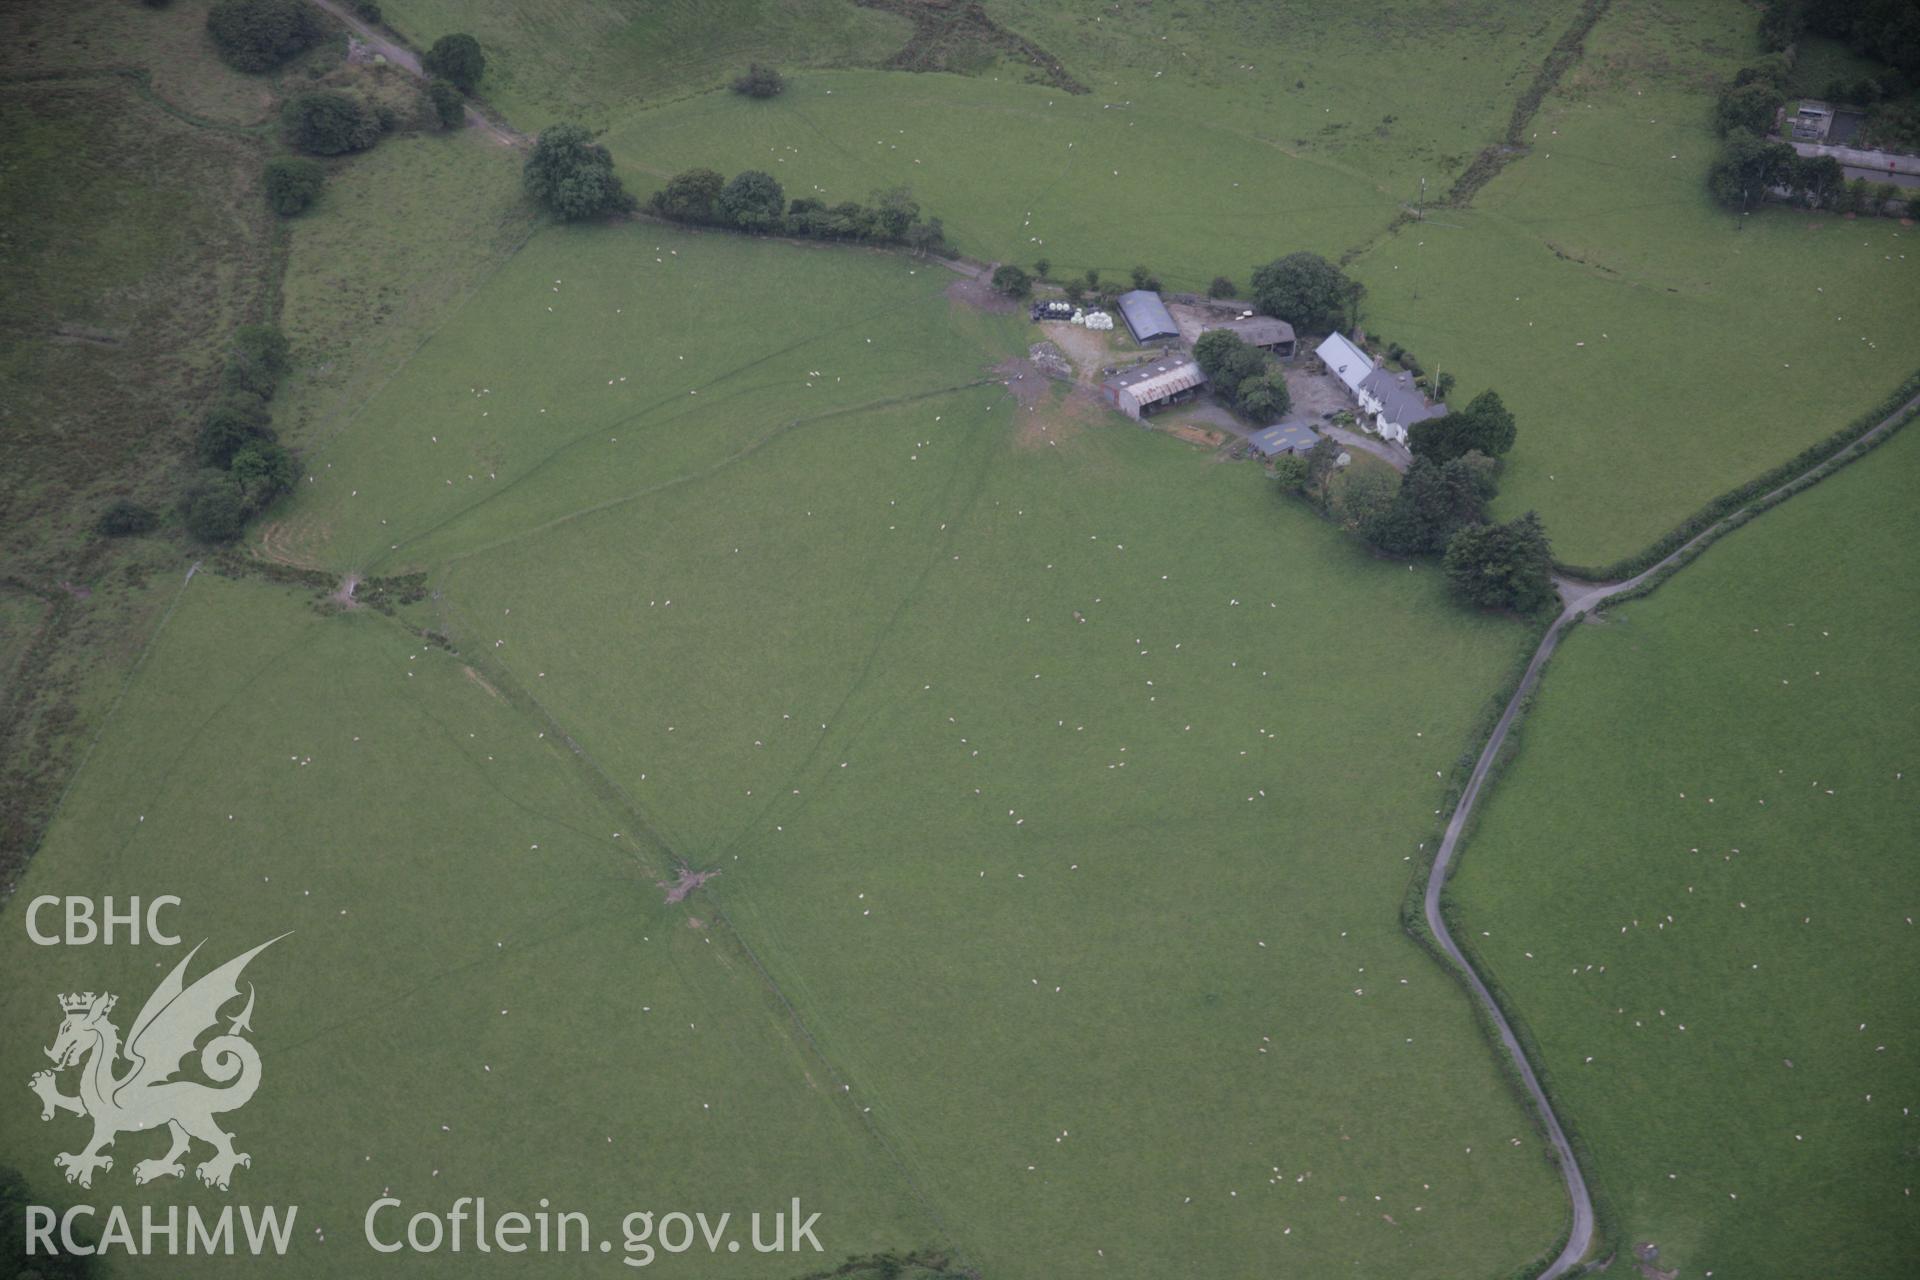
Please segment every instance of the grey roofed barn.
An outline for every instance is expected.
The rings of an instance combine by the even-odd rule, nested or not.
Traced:
[[[1197,364],[1188,359],[1171,358],[1140,365],[1108,377],[1102,383],[1102,396],[1110,404],[1136,420],[1160,404],[1176,402],[1195,393],[1207,380]]]
[[[1270,458],[1282,454],[1303,453],[1312,448],[1320,437],[1311,427],[1299,422],[1284,422],[1252,433],[1248,437],[1249,443],[1264,457]]]
[[[1147,290],[1133,290],[1119,296],[1117,304],[1136,341],[1143,342],[1179,336],[1179,329],[1158,294]]]
[[[1293,327],[1285,321],[1272,317],[1255,315],[1220,321],[1209,321],[1203,324],[1202,331],[1226,330],[1234,333],[1250,345],[1271,351],[1283,358],[1290,358],[1294,355],[1296,336]]]

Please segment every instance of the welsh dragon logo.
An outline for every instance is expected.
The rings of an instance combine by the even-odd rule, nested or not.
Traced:
[[[123,1047],[117,1027],[109,1019],[118,997],[105,993],[74,993],[59,997],[64,1016],[53,1046],[45,1051],[56,1067],[38,1072],[28,1082],[41,1101],[43,1122],[62,1111],[93,1119],[93,1138],[79,1151],[54,1157],[69,1182],[90,1188],[95,1170],[112,1170],[113,1159],[104,1153],[121,1133],[168,1129],[171,1145],[163,1156],[139,1161],[133,1170],[135,1184],[185,1175],[181,1160],[195,1138],[214,1147],[214,1155],[196,1167],[197,1176],[208,1186],[227,1191],[235,1167],[252,1163],[214,1119],[245,1105],[258,1088],[261,1072],[259,1053],[241,1034],[249,1031],[255,995],[249,982],[244,1009],[199,1050],[200,1071],[218,1087],[175,1077],[203,1034],[219,1025],[221,1008],[239,997],[239,977],[248,963],[279,937],[251,949],[186,986],[184,974],[200,947],[196,946],[155,989],[132,1024]],[[72,1097],[59,1092],[55,1072],[79,1069],[78,1094]],[[129,1064],[123,1072],[116,1071],[122,1058]]]

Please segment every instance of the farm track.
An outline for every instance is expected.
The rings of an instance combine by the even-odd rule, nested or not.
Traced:
[[[1611,599],[1637,590],[1677,571],[1718,538],[1748,522],[1755,513],[1789,497],[1857,458],[1892,433],[1920,408],[1920,395],[1901,405],[1852,444],[1717,522],[1641,573],[1620,582],[1597,584],[1555,577],[1564,607],[1542,639],[1481,752],[1447,824],[1429,872],[1423,898],[1424,916],[1429,929],[1489,1018],[1514,1065],[1557,1155],[1573,1210],[1573,1224],[1567,1242],[1553,1262],[1541,1273],[1540,1280],[1556,1280],[1573,1272],[1594,1244],[1595,1215],[1591,1195],[1569,1138],[1527,1054],[1501,1006],[1447,926],[1443,904],[1445,884],[1463,834],[1510,733],[1538,685],[1542,672],[1569,628]]]
[[[315,5],[336,19],[355,36],[392,64],[422,80],[426,78],[418,53],[397,39],[382,33],[362,20],[338,0],[311,0]],[[530,142],[528,136],[491,119],[470,102],[464,107],[466,122],[503,146],[524,147]]]

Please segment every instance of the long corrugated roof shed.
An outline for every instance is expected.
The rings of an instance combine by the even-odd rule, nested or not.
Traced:
[[[1107,387],[1128,390],[1140,403],[1150,403],[1206,383],[1206,377],[1197,364],[1188,361],[1167,361],[1145,364],[1114,375],[1106,380]]]
[[[1136,340],[1143,342],[1162,337],[1177,337],[1179,333],[1177,326],[1158,294],[1147,290],[1134,290],[1119,296],[1117,304]]]
[[[1283,343],[1290,344],[1295,340],[1295,331],[1291,325],[1280,319],[1264,316],[1252,316],[1220,321],[1209,321],[1203,327],[1203,332],[1224,329],[1235,333],[1244,341],[1256,346],[1265,347]]]

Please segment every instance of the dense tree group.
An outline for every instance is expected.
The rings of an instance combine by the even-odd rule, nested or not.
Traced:
[[[1413,460],[1391,502],[1365,525],[1362,531],[1368,542],[1394,555],[1441,554],[1459,529],[1486,521],[1486,507],[1496,491],[1496,464],[1482,453],[1470,452],[1442,463],[1422,456]]]
[[[805,238],[903,245],[920,251],[942,248],[945,233],[938,218],[923,218],[921,208],[905,185],[872,192],[870,205],[849,201],[831,205],[812,197],[798,197],[787,203],[783,187],[768,173],[748,169],[729,180],[713,169],[695,168],[676,174],[645,203],[647,211],[659,217],[688,224],[714,226],[760,234],[782,234]]]
[[[338,90],[318,90],[293,96],[282,107],[282,119],[289,144],[311,154],[331,156],[366,150],[378,142],[384,131],[382,119],[374,108],[355,95]]]
[[[1475,451],[1488,458],[1503,457],[1512,447],[1518,433],[1513,416],[1496,392],[1488,390],[1478,395],[1462,410],[1415,424],[1409,434],[1409,445],[1414,455],[1443,463]]]
[[[523,168],[523,184],[529,195],[560,218],[570,221],[633,210],[637,203],[614,174],[611,152],[593,141],[593,135],[580,125],[560,124],[542,130]]]
[[[324,31],[318,14],[303,0],[221,0],[208,11],[206,27],[223,59],[238,70],[256,73],[269,71],[298,55],[318,41]]]
[[[995,269],[991,278],[991,287],[996,291],[1010,297],[1019,298],[1027,296],[1031,290],[1031,279],[1025,270],[1014,264],[1004,264]]]
[[[1291,254],[1255,269],[1252,279],[1252,295],[1261,312],[1283,319],[1302,331],[1326,332],[1349,327],[1356,318],[1364,287],[1322,256],[1305,251]]]
[[[1770,0],[1761,23],[1761,36],[1771,49],[1785,49],[1805,34],[1824,36],[1843,41],[1858,55],[1882,62],[1911,81],[1920,81],[1920,0]]]
[[[1248,343],[1230,330],[1216,329],[1203,333],[1193,346],[1194,359],[1208,378],[1210,389],[1217,398],[1247,419],[1265,424],[1283,417],[1291,407],[1290,393],[1280,367],[1263,350]]]
[[[1806,33],[1844,40],[1856,53],[1890,65],[1887,74],[1828,86],[1828,97],[1865,107],[1912,91],[1920,66],[1920,0],[1773,0],[1762,22],[1762,36],[1775,52],[1740,69],[1715,103],[1714,124],[1723,141],[1706,177],[1710,196],[1721,206],[1747,213],[1767,201],[1784,198],[1811,207],[1841,213],[1912,214],[1917,203],[1897,186],[1847,182],[1840,163],[1830,156],[1799,156],[1790,145],[1771,136],[1790,91],[1793,43]],[[1872,111],[1865,130],[1865,145],[1890,145],[1898,149],[1920,145],[1920,108],[1910,103],[1892,103]]]
[[[250,517],[292,486],[295,476],[294,456],[276,440],[267,406],[283,376],[291,369],[289,343],[276,327],[251,324],[236,330],[223,374],[223,392],[208,409],[196,440],[196,457],[211,472],[189,490],[181,506],[185,523],[191,534],[208,542],[225,542],[237,537]]]
[[[1530,614],[1553,602],[1556,592],[1551,578],[1552,560],[1550,543],[1536,513],[1530,511],[1515,520],[1502,525],[1476,524],[1460,529],[1449,542],[1443,564],[1449,582],[1464,599],[1483,608],[1507,609]]]

